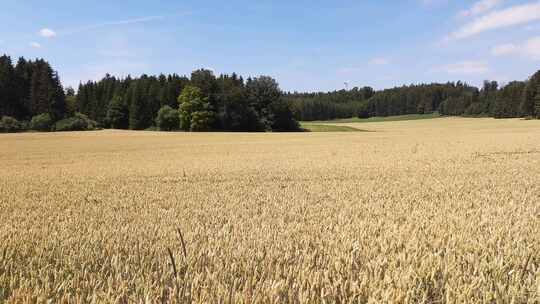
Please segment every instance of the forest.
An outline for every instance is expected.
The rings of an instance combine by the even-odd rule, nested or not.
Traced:
[[[9,56],[2,56],[0,60],[0,130],[7,132],[14,132],[28,129],[40,131],[58,131],[89,130],[99,128],[109,128],[139,130],[227,131],[299,131],[299,124],[294,118],[291,106],[283,97],[278,84],[273,78],[266,76],[245,79],[237,74],[215,76],[212,71],[202,69],[195,71],[188,77],[174,74],[154,76],[143,75],[138,78],[129,77],[121,79],[107,75],[100,81],[89,81],[79,86],[77,92],[72,88],[63,89],[57,72],[52,69],[50,64],[41,59],[29,61],[21,57],[14,66]]]
[[[340,118],[384,116],[433,113],[438,111],[441,115],[456,116],[486,116],[498,118],[529,117],[540,118],[540,70],[527,80],[511,82],[501,87],[494,81],[485,81],[481,89],[459,81],[455,82],[412,85],[377,91],[369,87],[314,93],[283,92],[274,78],[263,76],[245,79],[237,74],[215,76],[212,71],[203,69],[193,71],[190,76],[166,75],[118,78],[108,74],[101,80],[81,83],[76,91],[62,86],[59,75],[44,59],[28,60],[21,58],[14,64],[8,55],[0,56],[0,132],[14,132],[26,130],[53,131],[91,130],[101,128],[140,130],[231,131],[300,131],[299,121],[328,120]]]
[[[355,117],[366,118],[377,116],[388,116],[412,114],[424,114],[437,112],[445,116],[460,116],[506,118],[528,117],[532,118],[540,116],[540,70],[526,81],[513,81],[501,87],[496,81],[485,81],[482,88],[471,86],[461,81],[455,82],[411,85],[376,91],[368,87],[360,89],[355,87],[351,90],[343,90],[331,92],[307,93],[286,93],[284,98],[292,104],[296,119],[303,121],[326,120]]]

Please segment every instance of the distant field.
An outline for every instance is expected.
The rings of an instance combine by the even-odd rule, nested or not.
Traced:
[[[448,118],[409,121],[351,122],[339,125],[376,132],[274,133],[175,133],[111,131],[39,134],[0,134],[0,303],[540,303],[540,121]]]
[[[307,131],[312,132],[360,132],[365,131],[354,127],[326,124],[315,124],[311,123],[301,122],[301,128]]]
[[[373,117],[365,119],[361,119],[357,117],[353,118],[343,119],[339,119],[327,121],[319,121],[305,122],[310,124],[329,123],[357,123],[380,122],[399,121],[418,120],[427,119],[440,118],[441,116],[437,113],[430,114],[417,114],[405,115],[382,117]]]

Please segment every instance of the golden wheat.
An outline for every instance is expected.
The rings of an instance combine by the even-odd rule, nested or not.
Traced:
[[[109,131],[74,133],[0,135],[0,302],[15,303],[411,303],[540,303],[540,121],[454,118],[404,122],[360,124],[355,127],[376,132],[268,134],[203,134]]]

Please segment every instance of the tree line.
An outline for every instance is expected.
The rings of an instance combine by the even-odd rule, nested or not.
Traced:
[[[244,78],[236,74],[215,76],[212,71],[203,69],[193,71],[190,76],[166,75],[118,78],[107,74],[103,79],[80,84],[76,93],[71,87],[64,90],[57,72],[44,59],[28,60],[21,58],[14,64],[9,56],[5,55],[0,58],[0,131],[13,132],[27,129],[47,131],[89,130],[102,127],[107,128],[139,130],[238,131],[295,131],[300,129],[298,121],[328,120],[339,118],[383,116],[432,113],[437,111],[443,115],[489,116],[497,118],[526,117],[540,117],[540,70],[526,81],[513,81],[502,87],[495,81],[485,81],[481,89],[459,81],[455,82],[412,85],[377,91],[370,87],[356,88],[331,92],[299,93],[282,92],[276,80],[267,76]]]
[[[369,87],[360,88],[356,87],[351,90],[342,90],[330,92],[300,93],[296,92],[292,93],[288,92],[283,97],[292,104],[293,110],[297,119],[301,121],[326,120],[341,118],[350,118],[356,116],[362,109],[364,103],[374,96],[375,92],[373,88]]]
[[[22,120],[26,120],[40,114],[45,113],[53,120],[59,120],[63,117],[66,110],[65,93],[61,83],[57,72],[53,70],[47,62],[41,59],[30,61],[20,58],[14,66],[9,56],[2,56],[0,59],[0,116]]]
[[[272,77],[264,76],[244,79],[236,74],[215,76],[212,71],[203,69],[192,72],[190,76],[168,75],[117,78],[107,74],[103,79],[80,84],[77,93],[71,88],[63,89],[56,71],[45,60],[27,61],[22,57],[14,66],[9,56],[1,56],[0,61],[0,114],[4,130],[25,129],[61,131],[71,129],[88,129],[97,127],[138,130],[146,129],[200,131],[214,130],[235,131],[299,131],[299,124],[294,118],[291,106],[284,98],[278,83]]]
[[[411,114],[424,114],[438,112],[442,115],[457,116],[487,116],[499,118],[533,117],[540,118],[540,70],[526,81],[513,81],[502,87],[495,81],[485,81],[482,88],[474,87],[460,81],[456,82],[425,84],[404,86],[377,91],[367,87],[361,89],[343,90],[325,93],[286,93],[285,98],[292,103],[296,118],[303,121],[324,120],[355,117],[366,118],[377,116],[387,116]]]
[[[77,106],[79,111],[106,127],[123,129],[142,130],[150,128],[171,129],[171,125],[163,125],[164,116],[170,116],[177,112],[179,119],[178,128],[189,131],[221,130],[230,131],[293,131],[299,128],[290,106],[282,97],[282,93],[277,82],[273,78],[266,76],[245,79],[237,74],[215,76],[211,70],[200,69],[191,73],[190,77],[176,75],[142,76],[138,78],[130,78],[120,79],[107,75],[101,80],[96,82],[90,81],[79,86],[77,97]]]

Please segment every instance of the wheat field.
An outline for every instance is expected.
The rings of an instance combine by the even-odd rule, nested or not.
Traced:
[[[428,120],[374,123],[365,123],[357,127],[371,132],[266,134],[230,133],[168,133],[113,131],[44,134],[34,133],[0,135],[0,302],[13,303],[540,303],[540,121],[443,118]]]

